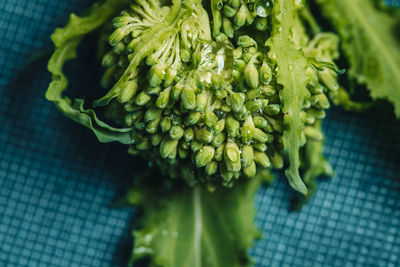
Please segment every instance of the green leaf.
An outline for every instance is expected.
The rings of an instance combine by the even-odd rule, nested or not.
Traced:
[[[314,194],[317,188],[316,180],[322,176],[333,176],[334,172],[332,167],[323,154],[324,140],[319,140],[309,139],[306,144],[303,150],[302,159],[303,167],[304,171],[303,178],[308,190],[308,193],[299,197],[292,209],[297,210],[301,209],[311,198]],[[313,127],[319,131],[321,131],[321,121],[317,121]]]
[[[360,84],[366,84],[373,99],[381,98],[388,100],[394,104],[396,116],[400,118],[400,37],[399,33],[400,23],[400,13],[384,7],[380,0],[316,0],[321,6],[323,13],[332,23],[340,35],[342,40],[342,48],[350,63],[349,76],[356,79]]]
[[[129,203],[143,206],[144,212],[141,223],[145,228],[133,232],[135,240],[131,264],[138,259],[149,256],[151,260],[151,266],[175,267],[180,266],[201,267],[229,267],[249,266],[250,262],[247,251],[255,239],[261,235],[254,225],[255,210],[254,205],[254,195],[262,182],[271,178],[270,174],[264,171],[254,178],[240,182],[232,189],[218,187],[212,194],[202,185],[191,187],[178,181],[170,187],[166,188],[159,184],[166,179],[151,172],[140,180],[147,184],[137,185],[134,190],[130,191],[126,197]]]
[[[280,97],[282,104],[282,110],[284,117],[285,130],[283,134],[283,139],[284,151],[289,161],[289,167],[285,172],[290,185],[296,190],[303,194],[307,194],[307,189],[300,177],[299,172],[300,161],[299,158],[299,150],[302,145],[301,140],[301,134],[304,126],[300,118],[300,114],[306,98],[309,97],[309,92],[306,87],[307,82],[306,71],[308,62],[302,51],[298,49],[297,45],[300,45],[301,40],[305,35],[302,29],[299,27],[300,23],[296,6],[293,0],[275,1],[273,12],[274,16],[272,22],[273,28],[272,37],[266,42],[270,49],[269,56],[276,62],[276,72],[277,82],[284,87],[280,92]]]
[[[108,0],[101,5],[95,4],[89,11],[87,16],[83,17],[79,17],[73,14],[71,16],[68,25],[64,28],[58,28],[52,36],[52,39],[55,45],[55,51],[48,63],[48,69],[52,74],[52,80],[46,92],[46,99],[53,102],[62,113],[68,117],[92,130],[96,135],[100,142],[107,142],[118,141],[124,144],[131,144],[130,129],[126,128],[120,129],[112,127],[101,121],[97,117],[94,110],[90,109],[84,110],[84,101],[81,99],[72,100],[62,95],[66,89],[68,84],[68,79],[63,73],[62,69],[66,61],[70,60],[76,57],[76,50],[84,35],[96,29],[110,19],[126,4],[126,0]]]

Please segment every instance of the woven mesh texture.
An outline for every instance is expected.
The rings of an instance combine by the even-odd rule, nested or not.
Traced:
[[[55,1],[45,0],[0,0],[0,207],[0,266],[125,266],[131,250],[130,226],[135,219],[135,210],[126,208],[118,210],[109,208],[109,204],[128,185],[133,173],[137,173],[144,164],[127,156],[123,147],[117,144],[100,144],[90,131],[63,117],[43,96],[51,76],[46,71],[46,60],[38,60],[31,64],[26,63],[32,56],[51,47],[49,36],[55,27],[65,23],[70,12],[83,10],[92,1],[74,0]],[[320,182],[316,195],[301,212],[288,212],[291,196],[288,186],[281,176],[271,187],[261,189],[256,198],[257,212],[256,223],[263,231],[264,239],[257,242],[251,253],[258,266],[400,266],[400,124],[387,110],[378,108],[366,114],[351,114],[338,109],[331,110],[323,126],[326,136],[326,155],[336,170],[335,178]],[[94,52],[88,48],[80,52],[85,55],[78,63],[67,65],[71,80],[71,95],[81,91],[89,92],[98,81],[99,72],[95,69]]]

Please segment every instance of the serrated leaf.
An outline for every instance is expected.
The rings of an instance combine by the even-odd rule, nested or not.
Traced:
[[[384,8],[382,2],[378,0],[316,0],[321,6],[323,13],[333,24],[341,37],[343,50],[350,62],[349,76],[356,79],[360,84],[366,84],[370,91],[371,97],[375,99],[379,98],[388,100],[394,104],[396,116],[400,118],[400,37],[399,33],[400,25],[400,16],[398,12]]]
[[[144,210],[142,221],[144,228],[133,232],[135,245],[131,264],[138,259],[147,256],[151,257],[151,266],[176,267],[223,267],[227,266],[234,267],[249,266],[250,262],[247,252],[254,240],[261,235],[254,225],[255,210],[254,205],[254,196],[262,181],[271,176],[262,171],[257,177],[238,183],[233,189],[217,188],[215,192],[211,193],[203,186],[190,187],[178,182],[167,190],[160,189],[160,180],[153,174],[145,178],[147,184],[138,186],[128,194],[127,199],[134,199],[133,204],[142,205]]]
[[[55,51],[48,63],[48,69],[52,74],[52,80],[46,92],[46,99],[53,102],[62,113],[68,117],[92,130],[96,135],[100,142],[107,142],[118,141],[124,144],[128,144],[132,143],[130,135],[130,129],[126,128],[119,129],[110,126],[98,119],[94,110],[90,109],[85,110],[83,106],[85,101],[81,99],[72,100],[62,95],[66,89],[68,84],[68,80],[62,70],[65,62],[76,57],[76,50],[84,35],[98,28],[107,21],[126,4],[126,0],[107,0],[102,5],[96,4],[89,10],[87,17],[79,17],[72,14],[66,27],[57,29],[51,37],[55,45]]]
[[[270,47],[269,57],[273,59],[276,63],[276,72],[277,82],[284,87],[280,92],[280,98],[282,102],[282,110],[284,114],[284,118],[285,130],[283,134],[283,139],[284,151],[289,161],[289,166],[285,173],[291,186],[296,190],[303,194],[307,194],[307,188],[300,177],[299,172],[300,161],[299,158],[299,150],[301,146],[301,133],[304,126],[300,118],[300,113],[303,108],[305,100],[310,94],[306,87],[307,82],[306,71],[308,64],[307,59],[302,52],[297,46],[301,44],[302,40],[305,36],[301,28],[299,28],[300,23],[296,6],[293,0],[286,0],[284,1],[275,1],[273,12],[274,16],[272,22],[273,28],[272,37],[268,40],[266,45]]]
[[[324,140],[317,140],[309,139],[303,149],[302,158],[302,169],[304,169],[304,175],[303,173],[304,183],[306,184],[308,191],[307,195],[303,195],[296,201],[292,207],[292,209],[297,210],[301,209],[311,198],[314,194],[317,188],[316,180],[322,176],[333,176],[334,172],[332,167],[325,157],[323,153],[324,144]],[[321,121],[317,121],[313,127],[319,131],[321,131]]]

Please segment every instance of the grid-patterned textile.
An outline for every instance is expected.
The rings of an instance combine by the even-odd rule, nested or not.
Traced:
[[[64,117],[43,96],[51,76],[46,72],[46,59],[31,64],[27,62],[32,56],[51,47],[49,36],[55,27],[65,24],[69,12],[84,10],[92,1],[72,0],[57,1],[45,0],[0,0],[0,266],[124,266],[130,253],[131,247],[130,225],[135,219],[135,210],[129,208],[118,210],[108,208],[113,199],[120,194],[143,163],[126,155],[123,147],[117,144],[100,144],[90,131]],[[257,212],[256,224],[263,230],[264,239],[257,242],[251,253],[259,266],[400,266],[400,122],[395,120],[389,111],[378,108],[366,114],[351,114],[338,109],[331,110],[323,126],[326,136],[326,154],[336,171],[335,178],[319,182],[319,190],[309,204],[301,212],[289,213],[290,191],[284,179],[277,179],[271,187],[261,189],[256,198]],[[72,91],[88,90],[98,83],[98,71],[94,68],[94,53],[89,50],[82,53],[88,55],[75,64],[68,64]]]

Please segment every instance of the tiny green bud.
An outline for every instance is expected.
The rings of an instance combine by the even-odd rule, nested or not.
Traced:
[[[310,86],[308,87],[309,91],[313,94],[320,94],[324,93],[324,86],[318,83],[314,86]]]
[[[150,68],[148,78],[150,87],[155,87],[161,84],[162,80],[164,79],[165,73],[165,66],[161,64],[158,64],[154,65]]]
[[[266,31],[268,27],[268,21],[267,17],[259,17],[258,19],[257,17],[256,24],[256,29],[260,31]]]
[[[102,62],[102,66],[107,68],[112,66],[116,64],[117,60],[117,57],[113,51],[111,51],[107,53],[103,56]]]
[[[216,133],[219,133],[223,131],[225,127],[225,119],[220,119],[222,120],[218,120],[215,125],[214,129]]]
[[[181,159],[183,159],[187,158],[188,154],[188,150],[184,149],[180,147],[178,147],[178,154]]]
[[[181,93],[183,89],[183,84],[179,82],[180,83],[175,84],[172,90],[172,99],[177,100],[180,98]]]
[[[241,74],[238,70],[234,69],[232,71],[232,79],[234,82],[238,82],[240,79],[241,78]]]
[[[266,114],[267,114],[271,116],[279,114],[280,110],[280,106],[277,104],[272,104],[268,105],[265,109]]]
[[[237,48],[233,50],[233,57],[235,60],[240,58],[242,55],[243,50],[242,49],[241,47],[237,47]]]
[[[151,95],[155,95],[161,92],[161,87],[159,86],[155,86],[157,87],[147,87],[146,92],[147,94]]]
[[[106,88],[110,88],[114,84],[114,80],[113,76],[115,72],[115,67],[113,67],[106,69],[106,70],[102,76],[100,82],[101,87]]]
[[[151,134],[153,134],[157,132],[159,124],[160,124],[160,120],[162,119],[158,118],[148,123],[146,127],[146,131]]]
[[[142,110],[138,110],[132,113],[128,113],[130,114],[126,115],[125,120],[126,126],[127,124],[130,128],[133,124],[133,123],[143,116],[143,112]]]
[[[265,62],[264,61],[260,69],[260,78],[262,83],[267,85],[268,84],[271,82],[272,78],[272,71],[269,65]]]
[[[228,171],[225,166],[225,169],[224,166],[221,166],[220,169],[220,175],[222,179],[223,179],[225,183],[222,184],[227,187],[232,186],[232,184],[230,183],[233,178],[233,172]]]
[[[268,97],[270,97],[274,95],[275,93],[275,89],[270,85],[263,85],[261,89],[263,94]]]
[[[196,108],[196,96],[193,89],[191,87],[187,86],[183,89],[183,90],[181,94],[181,98],[183,106],[187,109],[190,110],[192,110]]]
[[[171,119],[172,126],[181,126],[182,124],[182,118],[179,116],[172,116]]]
[[[231,106],[233,111],[237,113],[239,113],[243,112],[245,98],[245,94],[243,93],[234,93],[229,96],[229,102]]]
[[[119,42],[116,46],[113,47],[113,51],[118,55],[122,54],[125,50],[125,48],[126,48],[124,43],[123,42]]]
[[[221,111],[225,112],[226,113],[232,112],[231,111],[231,107],[229,105],[225,104],[224,103],[221,107]]]
[[[246,98],[251,100],[254,99],[258,98],[261,94],[261,92],[260,88],[255,88],[257,89],[252,89],[246,92]]]
[[[182,149],[188,150],[190,146],[190,143],[186,142],[180,142],[180,147],[181,145]]]
[[[246,22],[246,21],[249,11],[247,8],[247,5],[243,3],[240,8],[236,14],[235,18],[234,19],[235,26],[238,28],[243,27]]]
[[[141,39],[139,38],[135,38],[131,40],[126,47],[126,50],[130,53],[131,53],[135,50],[136,46],[140,43]]]
[[[217,148],[215,153],[214,158],[216,161],[221,161],[223,158],[224,151],[225,145],[223,144],[218,147]]]
[[[130,101],[135,95],[138,89],[138,85],[136,81],[132,80],[129,80],[131,81],[126,82],[124,86],[121,90],[120,94],[118,95],[117,100],[121,103],[125,103]]]
[[[144,118],[145,121],[148,122],[152,121],[156,119],[160,118],[162,111],[161,109],[155,108],[149,108],[146,112]]]
[[[195,160],[196,166],[200,168],[205,166],[212,161],[213,158],[215,153],[215,148],[211,146],[203,146],[200,150],[196,155]]]
[[[162,132],[166,132],[170,130],[171,126],[171,121],[170,117],[164,117],[161,121],[160,125],[161,129]]]
[[[194,132],[192,128],[186,128],[184,132],[184,138],[186,142],[191,142],[189,141],[193,140],[194,136]]]
[[[318,102],[318,100],[317,95],[312,95],[309,100],[309,102],[312,104],[310,105],[316,106]]]
[[[199,151],[203,146],[203,143],[199,141],[195,140],[193,140],[190,145],[192,151],[195,152]]]
[[[177,70],[173,68],[168,68],[165,75],[164,80],[165,78],[164,82],[164,86],[168,87],[169,86],[173,83],[174,80],[177,75]]]
[[[256,174],[256,165],[254,161],[253,160],[249,166],[244,168],[243,170],[243,174],[244,173],[246,177],[251,178],[255,176]]]
[[[205,128],[200,128],[202,129],[195,129],[195,136],[198,141],[205,143],[210,143],[213,139],[213,134]]]
[[[204,117],[205,122],[207,126],[211,127],[211,128],[215,126],[215,125],[218,120],[218,118],[213,111],[209,109],[209,110],[206,111]]]
[[[111,46],[114,46],[118,44],[129,32],[126,31],[124,27],[120,27],[122,28],[118,28],[110,35],[108,40]]]
[[[244,145],[242,149],[242,159],[243,167],[247,167],[251,165],[253,161],[254,157],[254,153],[253,148],[251,145]]]
[[[337,80],[337,73],[334,71],[330,69],[325,67],[322,71],[318,71],[318,77],[324,84],[329,90],[335,91],[339,89],[339,86]]]
[[[207,175],[210,176],[215,174],[218,169],[218,163],[214,161],[211,161],[211,162],[207,164],[205,170]]]
[[[239,121],[238,121],[231,116],[229,116],[226,121],[226,125],[228,136],[232,138],[237,137],[239,134],[240,125]]]
[[[205,91],[204,91],[196,96],[197,99],[196,100],[197,110],[202,113],[202,111],[203,113],[207,104],[208,99]]]
[[[246,63],[243,59],[235,59],[234,61],[234,65],[235,69],[236,69],[240,72],[244,72],[245,69],[247,64]]]
[[[246,67],[245,70],[245,80],[247,85],[251,88],[257,88],[259,84],[259,74],[257,69],[254,65],[251,59],[249,63]]]
[[[249,25],[250,25],[254,22],[255,18],[255,16],[249,11],[247,14],[246,20],[246,24]]]
[[[237,41],[237,45],[241,47],[246,48],[253,46],[257,46],[257,44],[254,39],[253,39],[247,35],[243,35],[239,36]],[[244,6],[243,4],[242,6]]]
[[[255,149],[261,152],[265,152],[267,149],[267,145],[264,143],[257,143],[253,145],[254,149]]]
[[[144,106],[146,104],[151,100],[151,96],[150,96],[143,91],[136,97],[135,102],[136,104],[140,106]]]
[[[311,115],[304,111],[301,111],[300,116],[301,119],[303,123],[311,125],[312,124],[314,124],[315,120],[315,118]]]
[[[159,54],[158,51],[155,52],[146,57],[146,63],[148,66],[152,66],[156,64],[157,63],[159,58]]]
[[[225,144],[224,155],[224,160],[227,171],[236,172],[240,171],[241,167],[240,155],[240,151],[239,148],[236,143],[232,141],[228,141],[226,145]]]
[[[234,29],[231,22],[229,18],[224,17],[223,20],[222,27],[223,31],[226,35],[229,38],[233,38],[234,34]]]
[[[254,131],[254,136],[253,136],[255,140],[261,143],[266,143],[268,140],[268,135],[265,133],[260,129],[259,128],[255,128]]]
[[[239,0],[229,0],[229,5],[234,8],[239,8],[241,3],[241,1]]]
[[[132,20],[132,18],[131,17],[127,15],[121,15],[122,16],[116,17],[112,20],[112,23],[115,28],[119,28],[128,25]]]
[[[161,109],[162,109],[166,108],[169,102],[170,97],[171,87],[167,87],[169,88],[164,89],[159,95],[156,101],[155,105]]]
[[[316,95],[318,99],[318,104],[320,108],[324,109],[328,109],[330,106],[329,100],[328,99],[325,94],[319,94],[317,95]]]
[[[221,100],[227,97],[228,95],[227,91],[223,89],[219,90],[216,90],[215,92],[215,96],[216,98]]]
[[[246,109],[249,111],[254,112],[259,111],[262,107],[262,102],[260,100],[256,99],[255,100],[251,100],[246,102],[245,105]]]
[[[253,138],[255,127],[251,116],[248,116],[245,122],[242,126],[241,128],[241,132],[242,142],[245,143],[250,143],[253,139]]]
[[[314,109],[310,109],[306,112],[317,119],[321,119],[325,118],[326,114],[324,110]]]
[[[309,66],[306,70],[305,75],[307,79],[307,84],[311,87],[317,86],[318,82],[318,76],[316,71],[314,67]]]
[[[266,126],[267,128],[268,123],[266,119],[260,116],[256,116],[252,118],[254,119],[253,120],[254,124],[257,128],[264,129]]]
[[[136,149],[139,150],[143,151],[144,150],[148,150],[150,147],[150,143],[148,139],[144,139],[136,145]]]
[[[276,120],[271,117],[267,117],[269,116],[265,117],[269,123],[269,126],[271,126],[273,130],[277,131],[278,132],[282,133],[284,128],[283,122]],[[267,132],[271,132],[268,128],[268,126],[266,130]]]
[[[153,146],[158,146],[160,143],[162,139],[162,135],[160,134],[153,134],[151,137],[151,142]]]
[[[162,157],[162,158],[166,158],[173,159],[176,157],[178,141],[176,140],[169,139],[168,137],[164,137],[161,143],[160,148],[160,153]]]
[[[224,5],[223,10],[224,13],[226,17],[231,18],[235,16],[237,12],[235,9],[228,5]]]
[[[174,126],[169,130],[169,134],[171,138],[171,139],[176,140],[178,140],[183,137],[184,133],[184,129],[183,131],[182,127],[178,126]]]
[[[265,168],[271,167],[270,166],[271,164],[269,159],[267,155],[265,153],[256,151],[254,154],[254,161],[261,166]]]
[[[280,169],[284,166],[284,162],[283,158],[281,154],[275,151],[274,152],[272,156],[270,156],[272,166],[276,169]]]
[[[309,138],[319,141],[323,140],[323,134],[317,129],[311,126],[307,126],[305,127],[304,128],[304,134]]]
[[[201,117],[201,113],[196,111],[191,111],[188,116],[187,115],[186,121],[188,125],[193,125],[197,123],[200,119]]]
[[[225,138],[225,133],[223,132],[221,132],[217,134],[214,138],[212,142],[212,144],[214,147],[218,147],[224,142],[226,137]]]

